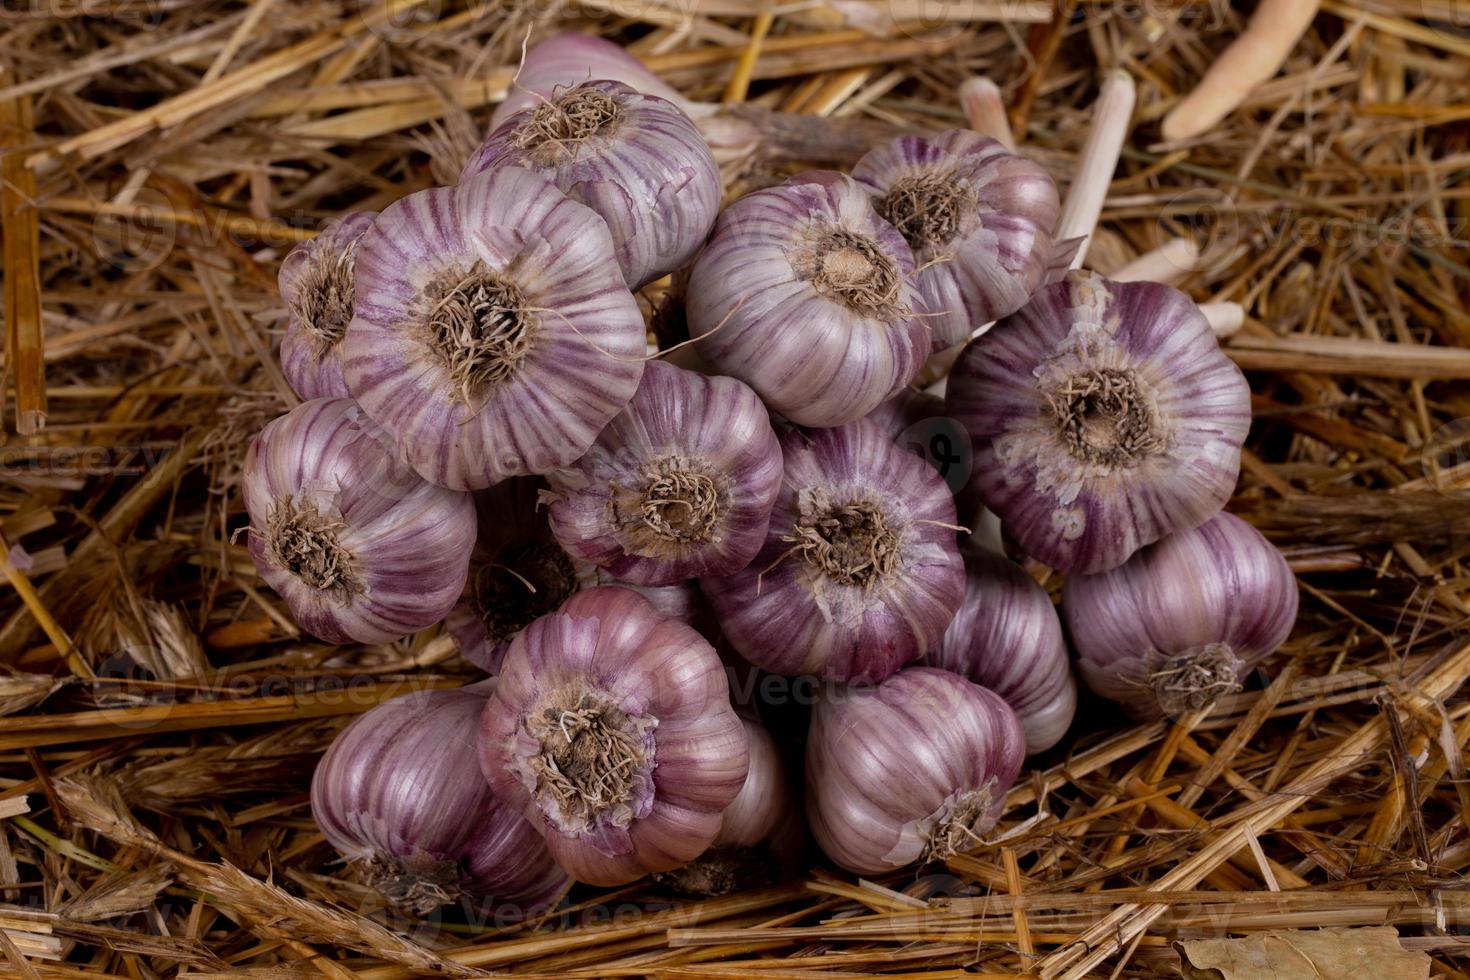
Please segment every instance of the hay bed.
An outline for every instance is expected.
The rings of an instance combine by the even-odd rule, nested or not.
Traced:
[[[1470,316],[1465,313],[1470,33],[1457,29],[1453,0],[1327,1],[1285,68],[1221,126],[1183,146],[1158,144],[1158,120],[1245,22],[1222,3],[1059,0],[1062,15],[1029,0],[791,4],[771,16],[754,0],[531,3],[124,0],[37,0],[0,11],[0,196],[7,318],[6,444],[0,448],[0,549],[11,550],[0,638],[0,825],[0,969],[29,977],[392,977],[501,971],[538,977],[1153,976],[1177,969],[1173,940],[1293,927],[1390,925],[1443,976],[1458,976],[1470,914],[1470,794],[1462,752],[1470,733],[1467,573]],[[970,74],[996,79],[1031,152],[1067,182],[1103,69],[1122,66],[1139,81],[1139,107],[1088,264],[1106,273],[1176,236],[1198,241],[1204,254],[1184,283],[1200,301],[1239,301],[1249,318],[1226,348],[1251,377],[1257,415],[1234,508],[1276,539],[1300,575],[1304,607],[1294,638],[1249,690],[1202,717],[1140,727],[1089,701],[1072,736],[1013,789],[998,840],[941,868],[862,883],[821,870],[770,889],[692,904],[643,885],[608,893],[579,888],[553,918],[510,928],[456,919],[429,925],[387,918],[336,861],[311,822],[305,793],[314,760],[349,716],[414,687],[458,685],[473,675],[447,639],[428,634],[384,648],[330,648],[301,637],[254,573],[242,543],[237,471],[249,435],[294,402],[269,356],[283,319],[274,282],[279,258],[341,208],[376,208],[452,174],[506,85],[527,29],[585,28],[618,38],[691,96],[844,120],[858,132],[963,125],[954,90]],[[779,148],[727,166],[732,192],[770,181],[787,167]]]

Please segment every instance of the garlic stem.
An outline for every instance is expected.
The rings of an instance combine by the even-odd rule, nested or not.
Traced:
[[[958,90],[958,97],[971,129],[982,135],[998,141],[1008,150],[1015,151],[1014,136],[1007,118],[1002,97],[998,86],[988,78],[976,76],[969,78],[961,84]]]
[[[1077,237],[1085,238],[1072,260],[1069,268],[1076,269],[1082,266],[1126,137],[1136,98],[1135,82],[1124,70],[1113,70],[1103,82],[1093,109],[1092,124],[1078,160],[1076,172],[1066,197],[1053,239],[1059,241]]]
[[[1174,238],[1153,250],[1137,257],[1111,274],[1109,278],[1119,282],[1152,281],[1175,286],[1198,267],[1200,256],[1199,246],[1192,238]]]
[[[1245,313],[1241,303],[1221,302],[1200,304],[1199,309],[1209,323],[1213,332],[1217,338],[1228,338],[1240,330],[1244,323]]]
[[[1319,8],[1319,0],[1261,0],[1245,31],[1230,44],[1210,67],[1195,89],[1178,102],[1163,119],[1162,132],[1164,139],[1171,142],[1188,139],[1205,133],[1238,107],[1255,87],[1273,77],[1311,24]]]

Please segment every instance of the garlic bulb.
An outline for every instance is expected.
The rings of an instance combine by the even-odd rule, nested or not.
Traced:
[[[848,175],[816,170],[740,199],[721,213],[712,238],[693,266],[688,291],[687,313],[691,335],[704,339],[696,346],[712,366],[751,385],[771,408],[802,426],[836,426],[862,417],[913,379],[929,353],[931,340],[922,300],[915,285],[913,256],[901,235],[875,212],[866,193]]]
[[[937,650],[924,659],[924,664],[954,672],[998,694],[1016,712],[1023,730],[1028,754],[1038,753],[1056,744],[1069,728],[1076,710],[1076,688],[1058,614],[1047,592],[1013,562],[976,544],[963,548],[966,571],[966,596]]]
[[[899,448],[877,424],[862,419],[837,429],[783,432],[784,477],[764,547],[747,568],[728,576],[700,579],[726,637],[746,660],[769,671],[785,675],[816,674],[837,681],[878,681],[937,646],[960,602],[964,587],[963,567],[954,539],[954,503],[944,482],[928,465]]]
[[[780,448],[765,409],[753,391],[735,379],[706,376],[658,362],[649,363],[634,399],[602,432],[586,455],[572,467],[547,473],[550,526],[570,554],[604,568],[621,580],[648,585],[667,585],[704,574],[731,573],[746,566],[762,546],[782,473]]]
[[[516,81],[491,117],[490,131],[494,132],[519,111],[543,104],[561,92],[590,80],[613,80],[644,93],[667,100],[687,110],[687,100],[618,44],[598,36],[568,32],[548,37],[529,48],[516,76]]]
[[[341,365],[341,342],[352,318],[355,289],[355,250],[357,241],[374,220],[375,212],[350,212],[328,225],[319,235],[295,247],[282,262],[278,279],[281,296],[288,312],[288,326],[279,349],[282,370],[295,393],[303,399],[349,396]]]
[[[997,141],[968,130],[950,130],[931,136],[904,136],[873,148],[853,166],[853,177],[873,194],[876,210],[903,235],[915,254],[918,289],[931,316],[928,321],[936,351],[966,342],[976,327],[998,319],[1022,307],[1043,281],[1052,252],[1051,233],[1061,209],[1056,185],[1041,165],[1009,151]]]
[[[470,496],[426,483],[398,460],[391,440],[348,399],[320,399],[306,402],[267,425],[250,446],[243,469],[242,490],[250,520],[249,551],[259,573],[285,601],[301,627],[328,642],[384,643],[439,622],[451,608],[464,585],[476,524]]]
[[[497,672],[512,639],[530,622],[557,609],[575,590],[595,584],[595,575],[565,552],[552,535],[544,512],[536,506],[544,485],[536,478],[518,476],[474,495],[478,531],[463,594],[444,622],[466,659],[492,674]]]
[[[495,168],[522,167],[545,176],[566,194],[597,212],[608,224],[625,282],[635,289],[686,264],[705,241],[719,209],[722,190],[720,174],[710,149],[694,124],[675,103],[613,80],[594,80],[561,91],[509,118],[484,141],[465,166],[462,180]]]
[[[606,226],[594,212],[564,196],[542,177],[515,167],[489,171],[453,187],[420,191],[390,205],[357,242],[355,315],[343,343],[345,378],[353,396],[369,415],[393,435],[411,466],[432,483],[458,490],[485,488],[511,476],[545,472],[576,460],[633,395],[643,370],[644,324],[637,304],[620,277]]]
[[[503,920],[519,920],[553,907],[571,883],[554,863],[534,827],[492,791],[479,773],[473,732],[489,694],[481,689],[418,691],[374,707],[339,734],[315,771],[311,788],[312,813],[326,839],[393,905],[420,916],[463,898]]]
[[[1100,574],[1071,576],[1064,587],[1062,610],[1078,656],[1078,669],[1089,688],[1124,705],[1130,712],[1143,717],[1178,716],[1237,690],[1247,673],[1288,638],[1299,606],[1296,581],[1283,555],[1250,524],[1226,512],[1200,526],[1173,534],[1137,552],[1122,566]]]
[[[806,840],[798,799],[775,739],[755,720],[741,718],[749,741],[749,770],[740,792],[724,811],[719,832],[709,849],[688,864],[657,876],[657,880],[689,895],[716,896],[743,889],[771,884],[794,869],[805,848]]]
[[[899,672],[873,688],[853,688],[829,694],[818,701],[813,713],[806,755],[807,812],[813,837],[831,860],[857,874],[879,874],[922,861],[943,860],[975,846],[998,819],[1006,793],[1020,770],[1025,750],[1023,733],[1014,713],[998,695],[948,671],[915,666]]]
[[[555,860],[575,879],[597,885],[620,885],[652,872],[670,870],[700,855],[718,835],[724,808],[739,794],[748,766],[748,739],[729,702],[725,674],[713,648],[689,626],[660,616],[646,600],[626,588],[600,587],[576,593],[558,612],[531,623],[512,643],[480,724],[480,765],[496,793],[517,804],[542,833]]]
[[[984,500],[1028,554],[1062,571],[1092,573],[1115,567],[1138,549],[1174,531],[1198,525],[1220,511],[1233,489],[1250,420],[1249,389],[1241,372],[1222,351],[1193,301],[1175,289],[1153,283],[1115,283],[1089,273],[1076,273],[1039,291],[1027,305],[965,348],[947,384],[949,413],[968,429],[975,446],[976,481]]]

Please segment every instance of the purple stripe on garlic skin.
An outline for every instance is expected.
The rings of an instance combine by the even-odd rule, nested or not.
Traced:
[[[493,792],[478,771],[475,732],[489,692],[477,688],[417,692],[380,704],[352,722],[334,741],[314,773],[311,790],[312,812],[324,836],[392,905],[422,916],[445,904],[466,900],[502,921],[524,919],[556,905],[571,881],[555,864],[535,828],[514,808]]]
[[[957,673],[997,693],[1015,710],[1025,735],[1027,754],[1035,754],[1054,746],[1068,730],[1075,714],[1077,693],[1058,614],[1046,590],[1014,563],[973,543],[963,548],[966,568],[966,595],[939,648],[924,659],[923,664]]]
[[[557,93],[591,80],[614,80],[637,90],[669,101],[687,111],[687,100],[618,44],[598,36],[564,32],[540,41],[529,49],[516,77],[516,82],[491,117],[490,132],[498,129],[517,112],[537,106]]]
[[[878,424],[895,440],[899,440],[915,425],[928,419],[942,417],[945,411],[944,399],[911,387],[904,387],[897,393],[883,402],[869,413],[866,418]]]
[[[900,234],[874,211],[866,192],[847,175],[815,170],[739,199],[721,214],[711,240],[694,265],[688,287],[687,312],[691,336],[703,338],[696,347],[715,369],[750,384],[771,408],[797,424],[820,427],[838,426],[862,417],[913,379],[930,351],[931,337],[921,297],[915,285],[913,256]]]
[[[945,859],[975,847],[999,817],[1006,792],[1018,775],[1025,752],[1024,735],[1015,714],[997,694],[947,671],[914,666],[897,673],[874,688],[854,688],[829,694],[817,702],[812,717],[806,756],[807,815],[813,836],[830,859],[855,874],[879,874],[921,862]]]
[[[928,321],[936,351],[966,342],[977,325],[993,321],[1022,307],[1043,280],[1052,251],[1051,233],[1061,208],[1056,184],[1040,165],[1007,150],[999,142],[967,130],[949,130],[930,137],[906,136],[875,147],[854,165],[852,176],[872,193],[878,212],[903,233],[916,258],[918,286],[931,317]]]
[[[303,400],[350,396],[341,367],[341,342],[352,316],[354,289],[354,254],[357,240],[372,223],[376,212],[351,212],[332,222],[319,235],[295,247],[282,262],[278,280],[280,294],[288,313],[288,326],[280,346],[281,368],[292,388]]]
[[[599,213],[610,229],[620,267],[629,287],[635,289],[688,263],[705,240],[718,214],[722,191],[720,173],[707,143],[687,115],[674,103],[613,80],[594,80],[555,92],[507,119],[490,134],[465,165],[461,180],[497,168],[522,167],[546,177],[567,195]]]
[[[457,186],[417,192],[389,206],[357,243],[357,310],[344,342],[344,374],[354,397],[377,422],[394,435],[410,464],[427,480],[452,489],[482,489],[512,476],[544,472],[574,462],[633,395],[643,370],[644,319],[618,272],[607,227],[591,210],[566,198],[544,179],[517,167],[476,176]]]
[[[701,585],[728,640],[745,659],[766,670],[783,675],[815,674],[836,681],[878,681],[936,647],[959,605],[964,589],[963,566],[955,542],[955,505],[944,482],[928,464],[899,448],[877,424],[863,420],[835,429],[791,430],[780,435],[785,463],[781,492],[773,511],[765,546],[748,567],[730,576],[702,578]]]
[[[327,642],[384,643],[439,622],[454,604],[464,585],[474,536],[474,509],[469,495],[428,484],[398,460],[390,439],[347,398],[309,401],[268,424],[250,445],[242,476],[243,495],[250,519],[249,549],[259,574],[286,602],[299,625]]]
[[[1063,590],[1062,610],[1078,656],[1078,670],[1089,687],[1141,717],[1178,716],[1236,691],[1249,671],[1285,641],[1295,621],[1298,605],[1297,583],[1283,555],[1250,524],[1226,512],[1197,527],[1177,532],[1137,552],[1124,565],[1101,574],[1070,576]]]
[[[748,739],[731,706],[723,667],[710,644],[689,626],[660,616],[649,602],[626,588],[600,587],[577,593],[556,613],[535,621],[514,640],[480,722],[480,766],[496,792],[515,801],[542,833],[554,858],[574,879],[597,885],[616,885],[684,864],[701,854],[718,835],[723,812],[744,784],[748,765]]]
[[[590,565],[588,570],[598,584],[618,587],[633,591],[648,601],[661,616],[698,628],[704,616],[703,598],[695,582],[691,580],[660,586],[641,585],[618,580],[603,570]]]
[[[796,789],[775,739],[761,724],[749,718],[741,718],[749,743],[750,765],[740,792],[723,813],[720,831],[711,846],[694,861],[657,877],[657,881],[686,894],[709,897],[767,885],[794,871],[806,848],[807,839]]]
[[[727,574],[745,567],[764,543],[770,514],[782,478],[781,450],[764,406],[754,392],[736,379],[706,376],[655,361],[646,366],[641,384],[630,404],[605,428],[591,448],[573,467],[547,473],[550,526],[570,554],[607,569],[616,578],[643,585],[667,585],[705,574]]]
[[[1180,291],[1155,283],[1115,283],[1089,273],[1075,273],[1040,290],[1030,303],[965,348],[948,381],[949,413],[968,429],[975,446],[976,483],[987,507],[995,511],[1027,554],[1057,569],[1090,574],[1116,567],[1138,549],[1174,531],[1198,525],[1220,511],[1234,487],[1250,418],[1249,388],[1240,370],[1225,356],[1196,305]]]

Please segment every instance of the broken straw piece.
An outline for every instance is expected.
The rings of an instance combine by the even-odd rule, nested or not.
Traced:
[[[1014,136],[1009,123],[999,88],[994,82],[987,78],[975,76],[967,79],[958,89],[958,97],[970,128],[981,135],[997,140],[1008,150],[1015,151]]]
[[[1089,242],[1097,223],[1127,134],[1136,96],[1135,82],[1127,72],[1115,69],[1103,81],[1093,109],[1092,124],[1078,160],[1077,169],[1066,197],[1053,239],[1057,241],[1086,236],[1069,264],[1072,269],[1080,268],[1085,259]]]
[[[1255,87],[1273,77],[1312,22],[1319,8],[1319,0],[1261,0],[1243,33],[1228,46],[1206,72],[1199,84],[1166,114],[1162,126],[1164,140],[1172,142],[1191,138],[1208,131],[1238,107]]]
[[[1110,277],[1116,281],[1151,281],[1174,285],[1196,269],[1200,255],[1198,244],[1190,238],[1176,238],[1134,259],[1115,271]]]
[[[1226,302],[1205,303],[1199,305],[1200,312],[1204,315],[1216,337],[1222,339],[1232,336],[1243,326],[1245,315],[1243,306],[1239,303],[1226,301]]]
[[[1173,285],[1184,278],[1197,267],[1200,254],[1199,246],[1191,239],[1177,238],[1131,261],[1109,277],[1115,281],[1151,281]],[[1224,339],[1238,332],[1244,322],[1244,309],[1238,302],[1200,303],[1199,308],[1217,338]]]

